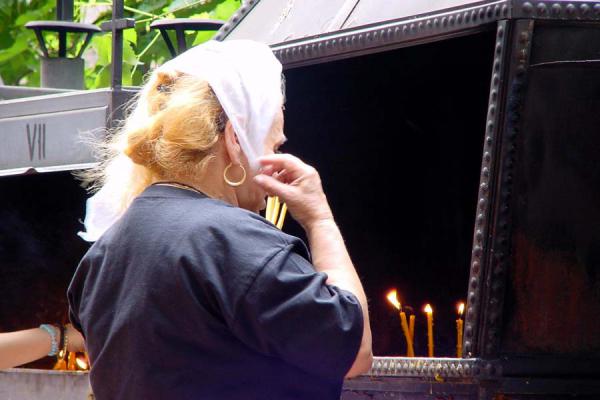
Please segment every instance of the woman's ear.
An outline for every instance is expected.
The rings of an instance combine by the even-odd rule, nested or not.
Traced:
[[[224,134],[224,138],[226,150],[231,162],[235,165],[241,164],[241,147],[238,140],[237,136],[230,121],[228,120],[225,127]]]

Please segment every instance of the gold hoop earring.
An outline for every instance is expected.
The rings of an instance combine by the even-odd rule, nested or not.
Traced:
[[[229,164],[225,169],[223,173],[223,177],[225,182],[230,186],[233,187],[237,187],[241,185],[245,182],[246,176],[246,171],[244,167],[240,164],[238,164],[241,169],[242,169],[243,173],[242,179],[236,182],[235,182],[228,179],[227,174],[228,170],[232,167],[233,163],[229,163]]]

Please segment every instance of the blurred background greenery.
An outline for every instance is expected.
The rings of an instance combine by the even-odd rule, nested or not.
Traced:
[[[204,18],[220,20],[227,20],[241,5],[241,0],[125,0],[125,17],[136,19],[135,28],[124,30],[123,85],[140,85],[146,73],[170,58],[170,54],[158,30],[150,30],[150,25],[154,20],[169,18]],[[38,20],[56,20],[56,0],[0,0],[0,75],[5,85],[39,86],[40,78],[40,63],[39,59],[41,52],[33,31],[24,27],[27,22]],[[85,65],[85,84],[88,89],[102,88],[110,85],[111,32],[95,34],[91,43],[84,53]],[[112,1],[74,1],[74,21],[99,25],[103,21],[110,20],[112,12]],[[208,32],[186,32],[186,39],[189,46],[199,44],[210,39],[217,31]],[[83,42],[83,35],[70,34],[68,41],[68,56],[73,57]],[[57,34],[45,33],[46,44],[51,56],[56,55],[58,44]]]

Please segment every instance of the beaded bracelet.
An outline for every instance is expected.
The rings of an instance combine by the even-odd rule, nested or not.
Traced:
[[[47,332],[51,337],[51,349],[49,353],[48,352],[48,356],[55,356],[58,352],[58,346],[57,335],[55,327],[51,325],[47,324],[43,324],[39,326],[39,328]]]

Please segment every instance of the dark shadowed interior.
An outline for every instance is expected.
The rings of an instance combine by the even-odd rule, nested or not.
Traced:
[[[287,94],[285,131],[289,141],[282,150],[298,155],[319,170],[329,199],[369,298],[375,356],[404,355],[405,349],[398,315],[385,299],[386,292],[393,287],[398,289],[402,303],[412,308],[416,315],[415,348],[417,355],[426,356],[426,321],[422,306],[429,301],[434,309],[436,356],[454,356],[456,343],[456,302],[466,299],[469,268],[493,51],[494,36],[491,31],[471,36],[333,62],[302,67],[286,71]],[[302,236],[300,227],[290,221],[284,229]]]
[[[0,179],[0,332],[10,331],[35,327],[42,323],[64,323],[68,322],[66,290],[72,275],[79,261],[89,246],[75,234],[84,227],[79,221],[84,217],[86,192],[79,185],[70,172],[58,172],[6,177]],[[53,366],[54,359],[49,357],[26,366],[44,368]]]
[[[493,51],[494,32],[484,32],[476,35],[286,71],[287,84],[286,131],[289,141],[283,150],[296,154],[318,168],[334,212],[366,288],[370,303],[375,356],[405,354],[398,315],[385,299],[386,291],[394,286],[399,290],[401,301],[416,314],[415,342],[417,355],[426,355],[426,335],[423,305],[429,301],[434,308],[436,356],[453,356],[456,344],[456,302],[465,300]],[[75,235],[82,227],[86,194],[69,172],[0,177],[0,332],[28,328],[44,322],[67,322],[66,289],[72,274],[89,245]],[[289,218],[284,230],[303,237],[299,226]],[[49,367],[53,360],[46,359],[29,366]]]

